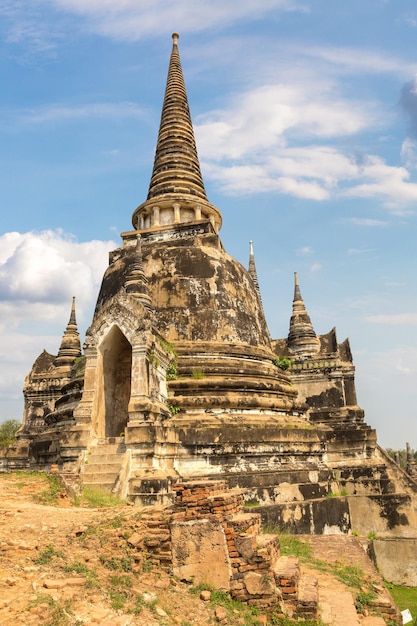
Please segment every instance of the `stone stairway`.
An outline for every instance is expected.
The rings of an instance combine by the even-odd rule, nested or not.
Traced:
[[[118,437],[112,437],[104,440],[100,440],[97,444],[89,449],[82,473],[82,479],[83,487],[99,488],[106,491],[111,492],[115,486],[121,470],[124,454],[126,450],[124,438]]]

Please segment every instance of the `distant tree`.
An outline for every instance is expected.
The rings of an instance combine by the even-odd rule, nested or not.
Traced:
[[[0,449],[6,448],[14,442],[16,438],[16,433],[21,426],[21,424],[18,420],[14,419],[10,419],[0,424]]]
[[[398,457],[400,462],[400,467],[405,470],[407,465],[407,453],[406,449],[401,449],[395,450],[391,448],[386,448],[386,451],[395,461]],[[417,451],[416,449],[413,453],[414,459],[417,464]]]

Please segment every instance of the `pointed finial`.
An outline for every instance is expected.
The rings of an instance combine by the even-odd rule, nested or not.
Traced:
[[[76,325],[76,313],[75,300],[75,296],[73,296],[72,299],[71,313],[70,316],[69,325]]]
[[[287,340],[288,348],[293,353],[302,356],[317,353],[320,346],[315,332],[309,316],[305,307],[301,294],[297,272],[294,272],[294,294],[289,332]]]
[[[297,272],[294,272],[294,296],[293,301],[295,302],[299,301],[303,302],[302,299],[299,283],[298,276]],[[303,305],[304,307],[304,302]]]
[[[58,354],[54,362],[55,366],[65,368],[69,371],[75,360],[75,359],[81,355],[81,344],[76,321],[75,306],[75,297],[73,296],[72,301],[70,317],[68,324],[62,338]]]
[[[260,308],[263,309],[262,300],[259,283],[256,269],[254,253],[253,248],[253,243],[251,239],[249,242],[250,247],[249,260],[249,265],[248,272],[251,277],[254,284],[255,288],[258,298]]]
[[[170,58],[159,131],[152,172],[147,199],[133,212],[132,223],[136,231],[158,227],[162,225],[169,227],[191,222],[205,220],[210,222],[216,234],[221,229],[222,218],[219,209],[208,201],[202,176],[195,140],[178,46],[179,33],[172,33],[173,45]]]

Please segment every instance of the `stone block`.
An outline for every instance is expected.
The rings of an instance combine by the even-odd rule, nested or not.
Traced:
[[[224,531],[220,524],[214,520],[199,519],[183,522],[175,521],[171,523],[172,546],[172,563],[174,575],[185,580],[192,580],[197,584],[202,583],[209,584],[217,588],[229,590],[230,586],[230,580],[232,573]]]

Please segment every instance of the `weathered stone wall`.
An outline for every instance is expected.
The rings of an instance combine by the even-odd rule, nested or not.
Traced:
[[[383,578],[389,582],[398,585],[412,587],[417,587],[417,538],[375,538],[370,543],[369,552]]]

